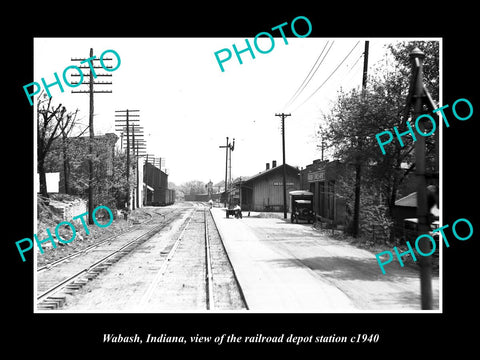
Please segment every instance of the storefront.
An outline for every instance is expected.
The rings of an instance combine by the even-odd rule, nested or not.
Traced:
[[[301,185],[303,190],[308,190],[314,194],[314,201],[313,206],[319,220],[336,224],[343,224],[345,217],[345,200],[339,197],[336,192],[336,183],[339,177],[343,175],[344,167],[339,161],[326,161],[316,160],[301,171]]]

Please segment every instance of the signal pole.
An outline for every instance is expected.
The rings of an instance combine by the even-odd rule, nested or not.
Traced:
[[[427,203],[426,164],[426,150],[425,137],[419,136],[415,144],[415,172],[417,184],[417,237],[427,234],[430,230],[429,211]],[[414,108],[414,114],[415,118],[419,117],[423,112],[423,105],[426,100],[426,94],[423,83],[423,62],[425,55],[420,49],[416,48],[410,53],[410,58],[412,62],[413,72],[416,76],[414,78],[412,98],[411,102]],[[432,286],[431,282],[432,264],[431,257],[427,257],[421,256],[419,260],[420,266],[421,300],[421,306],[423,310],[428,310],[432,309]],[[422,252],[426,253],[430,252],[430,243],[423,238],[418,242]],[[421,132],[424,132],[424,121],[418,122]]]
[[[231,201],[232,193],[231,195],[232,179],[232,175],[231,171],[232,165],[231,167],[232,156],[231,152],[234,150],[235,142],[235,138],[233,138],[233,143],[231,144],[229,144],[229,191],[229,202],[231,205]]]
[[[229,139],[230,138],[226,137],[226,145],[224,146],[219,146],[219,148],[225,148],[226,152],[225,169],[225,190],[224,207],[227,207],[227,188],[230,188],[227,186],[228,182],[228,177],[229,151],[230,149],[230,159],[231,157],[231,153],[234,149],[235,139],[233,139],[233,144],[229,144]],[[231,178],[231,159],[230,161],[230,180]]]
[[[89,85],[89,91],[78,91],[72,90],[71,93],[87,93],[90,95],[89,106],[89,135],[90,139],[89,144],[89,180],[88,184],[89,188],[88,213],[88,220],[89,224],[93,224],[93,212],[94,208],[93,199],[93,181],[94,177],[93,170],[93,153],[94,131],[93,121],[94,107],[94,93],[111,93],[111,90],[94,90],[94,85],[111,85],[113,82],[94,82],[94,78],[92,70],[89,66],[80,66],[79,69],[90,69],[88,74],[89,82],[84,84]],[[71,58],[71,61],[79,61],[83,62],[87,60],[96,61],[100,59],[93,59],[93,48],[90,48],[90,55],[89,59],[77,58]],[[96,74],[95,77],[102,76],[111,77],[111,74]],[[84,77],[84,74],[72,74],[72,76]],[[93,69],[100,69],[103,67],[91,65]],[[70,83],[79,86],[83,83],[75,82]],[[113,60],[110,58],[103,58],[103,60]],[[106,68],[113,68],[110,66],[106,66]]]
[[[284,219],[287,219],[287,205],[286,184],[286,170],[285,149],[285,122],[284,124],[285,117],[291,116],[291,114],[288,114],[282,113],[280,114],[275,114],[275,116],[279,116],[282,120],[281,124],[282,124],[281,128],[282,134],[282,142],[283,164],[283,199],[284,215]]]

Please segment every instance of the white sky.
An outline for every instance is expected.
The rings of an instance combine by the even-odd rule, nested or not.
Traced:
[[[286,160],[289,165],[304,167],[320,156],[314,134],[320,120],[321,111],[326,112],[340,87],[347,89],[361,85],[363,61],[364,40],[370,40],[369,71],[387,52],[383,45],[400,39],[364,39],[288,38],[288,46],[281,37],[275,39],[275,47],[269,54],[261,54],[253,47],[253,39],[249,39],[255,53],[255,59],[247,52],[242,54],[243,65],[239,64],[234,53],[230,60],[224,63],[225,72],[221,72],[214,55],[215,51],[228,47],[233,53],[232,44],[236,44],[239,50],[245,48],[245,38],[36,38],[34,44],[34,81],[40,83],[43,76],[47,84],[54,82],[54,71],[60,77],[67,66],[80,64],[70,58],[88,58],[91,46],[97,59],[104,50],[113,49],[121,56],[121,64],[111,78],[96,78],[110,81],[114,84],[95,88],[113,90],[112,94],[95,94],[94,126],[95,134],[115,132],[115,110],[140,109],[140,125],[144,127],[147,152],[166,159],[166,167],[169,172],[169,180],[179,184],[191,180],[219,182],[225,177],[225,150],[218,147],[225,144],[226,137],[235,138],[235,149],[232,155],[232,177],[253,175],[263,170],[266,162],[277,160],[278,165],[282,163],[280,120],[274,113],[291,112],[292,116],[286,118]],[[61,93],[58,85],[50,88],[54,104],[62,103],[70,112],[78,108],[82,124],[88,124],[89,94],[71,94],[72,89],[63,84],[65,92]],[[300,96],[288,109],[284,107],[305,78],[328,40],[336,42],[317,72]],[[360,42],[343,64],[321,89],[307,102],[299,107],[326,79],[358,41]],[[266,43],[258,43],[262,49],[269,49],[269,39]],[[73,90],[86,90],[88,86],[84,85]],[[79,79],[68,76],[70,82]]]

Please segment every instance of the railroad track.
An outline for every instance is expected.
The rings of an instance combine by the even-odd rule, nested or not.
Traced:
[[[163,262],[135,308],[136,311],[156,310],[161,311],[179,310],[178,302],[181,302],[187,311],[248,309],[240,287],[236,278],[222,242],[207,205],[194,210],[168,252]]]
[[[140,272],[136,279],[143,277],[143,288],[131,290],[125,283],[126,297],[132,296],[132,300],[122,308],[130,311],[143,312],[156,312],[185,310],[190,311],[248,309],[213,219],[207,207],[197,203],[189,211],[182,224],[168,238],[160,252],[154,252],[151,247],[146,253],[141,245],[165,227],[175,215],[169,216],[158,225],[148,221],[139,229],[113,237],[94,248],[87,251],[100,254],[86,262],[82,262],[83,257],[78,257],[82,252],[65,259],[47,269],[39,269],[41,273],[52,272],[56,266],[59,272],[63,269],[63,265],[73,259],[76,264],[75,271],[71,271],[51,284],[42,286],[37,297],[37,308],[41,310],[59,309],[66,303],[66,295],[75,293],[105,270],[122,258],[130,264],[134,257],[142,263],[156,265],[148,265],[148,273]],[[146,259],[146,255],[157,258],[154,263]],[[104,276],[99,278],[104,286],[108,286]],[[76,303],[81,303],[83,298],[79,294]],[[118,244],[114,249],[109,248],[112,243]],[[81,293],[89,292],[91,288]]]
[[[122,233],[110,236],[84,248],[66,256],[47,264],[36,268],[37,274],[43,271],[49,270],[54,267],[59,265],[64,262],[68,261],[78,256],[86,253],[108,242],[110,242],[123,235],[127,233],[135,230],[139,228],[143,225],[147,225],[153,221],[154,219],[151,213],[146,213],[150,218],[140,223],[135,225],[134,227],[127,230]],[[162,216],[165,221],[165,215],[161,214],[156,211],[153,211],[155,213]]]
[[[65,299],[65,295],[79,289],[91,280],[95,278],[104,270],[153,236],[167,226],[183,209],[176,209],[166,215],[155,212],[162,217],[161,222],[157,223],[158,219],[152,217],[139,225],[120,234],[117,234],[100,241],[86,248],[71,254],[52,263],[41,267],[37,269],[37,309],[42,310],[57,309],[63,306]],[[79,259],[77,267],[69,266],[66,271],[61,264],[71,263],[72,259],[77,258],[81,255],[95,252],[100,256],[92,256],[84,262],[83,257]]]

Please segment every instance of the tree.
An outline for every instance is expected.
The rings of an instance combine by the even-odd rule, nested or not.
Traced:
[[[128,188],[126,180],[126,154],[116,150],[114,145],[117,139],[116,135],[110,134],[105,134],[107,135],[94,137],[92,143],[88,137],[72,137],[68,138],[68,143],[67,154],[69,161],[69,193],[73,195],[79,195],[87,198],[89,189],[89,165],[91,159],[93,166],[93,180],[91,186],[95,191],[93,200],[94,204],[100,204],[108,206],[111,210],[118,206],[122,207],[127,200]],[[135,177],[130,177],[130,189],[135,185]],[[90,142],[92,145],[92,154],[89,153]],[[57,158],[61,155],[57,152]],[[131,163],[131,167],[135,165]]]
[[[205,194],[206,190],[205,183],[201,181],[197,180],[193,180],[184,183],[179,186],[180,190],[185,194],[193,195],[200,194]]]
[[[79,110],[77,109],[74,113],[70,113],[60,119],[60,129],[62,137],[62,156],[64,175],[64,190],[67,195],[69,192],[69,179],[70,171],[68,151],[69,140],[68,136],[76,125],[76,121],[77,115]]]
[[[46,98],[46,96],[39,95],[37,102],[37,169],[40,179],[40,192],[43,197],[48,197],[45,170],[45,160],[47,155],[51,148],[53,141],[58,138],[61,134],[60,128],[61,122],[66,113],[66,108],[60,103],[55,109],[52,104],[52,97]]]
[[[353,211],[353,219],[352,226],[348,226],[355,238],[359,233],[361,199],[360,195],[364,176],[360,176],[364,171],[365,165],[369,164],[375,156],[374,151],[374,138],[371,134],[373,124],[377,122],[376,115],[372,110],[372,103],[374,94],[370,94],[366,88],[361,91],[353,90],[346,92],[340,91],[337,100],[330,113],[325,118],[328,124],[327,128],[322,130],[329,139],[330,144],[334,146],[334,156],[347,165],[347,169],[355,168],[355,182],[352,186],[355,193]]]
[[[390,44],[388,48],[394,59],[397,66],[396,70],[400,73],[403,78],[410,79],[412,66],[411,65],[409,55],[416,46],[425,53],[424,65],[423,70],[424,82],[433,99],[439,100],[439,41],[413,41],[411,42],[401,42],[394,44]]]
[[[404,147],[397,141],[389,144],[389,151],[383,156],[374,135],[387,129],[391,131],[395,125],[400,133],[407,131],[407,121],[412,120],[412,115],[410,107],[406,103],[411,75],[411,67],[409,53],[414,46],[421,46],[427,54],[426,58],[432,63],[427,72],[426,83],[433,87],[429,92],[434,96],[438,95],[438,61],[438,42],[402,43],[388,47],[394,59],[393,65],[385,66],[378,66],[374,76],[370,76],[364,94],[357,90],[352,90],[348,92],[340,91],[332,108],[324,117],[327,124],[323,131],[327,134],[334,157],[349,165],[362,166],[362,187],[379,188],[389,216],[391,216],[400,185],[414,169],[413,149],[414,145],[413,139],[408,135],[402,137]],[[435,137],[426,138],[428,159],[432,163],[435,145]]]

